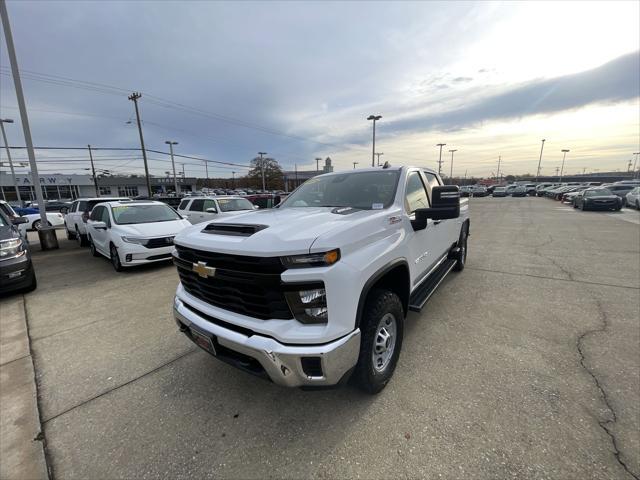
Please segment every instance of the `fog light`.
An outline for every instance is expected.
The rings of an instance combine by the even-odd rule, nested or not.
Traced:
[[[125,257],[125,261],[127,262],[131,262],[132,260],[132,254],[127,254]]]

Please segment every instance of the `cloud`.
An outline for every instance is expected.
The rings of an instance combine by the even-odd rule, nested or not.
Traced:
[[[457,77],[453,79],[453,82],[458,83],[465,83],[470,82],[474,79],[472,77],[468,77],[460,76],[462,77]]]
[[[618,58],[591,70],[550,79],[535,80],[479,100],[472,104],[434,114],[420,115],[393,122],[390,118],[387,130],[395,133],[437,129],[446,130],[456,130],[489,121],[523,117],[541,114],[547,114],[580,108],[593,104],[606,104],[622,102],[640,97],[640,52],[636,51]]]

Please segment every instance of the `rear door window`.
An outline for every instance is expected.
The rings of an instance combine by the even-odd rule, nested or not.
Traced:
[[[200,212],[204,211],[204,204],[205,200],[201,199],[202,200],[193,200],[190,206],[189,211],[196,211]]]
[[[217,212],[218,210],[215,201],[211,199],[207,199],[203,201],[203,211],[207,212],[206,211],[211,208],[215,210]]]
[[[188,205],[190,201],[189,199],[183,199],[180,203],[178,209],[181,210],[186,210]]]

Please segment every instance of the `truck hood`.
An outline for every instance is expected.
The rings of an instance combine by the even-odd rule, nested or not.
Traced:
[[[314,207],[312,208],[291,208],[258,210],[233,217],[193,225],[175,238],[175,243],[192,248],[235,254],[259,256],[272,256],[308,253],[315,240],[322,235],[337,230],[350,228],[354,221],[363,221],[373,215],[379,214],[380,211],[360,210],[329,207]],[[221,224],[256,226],[256,232],[246,236],[228,235],[203,231],[209,225],[215,226]]]

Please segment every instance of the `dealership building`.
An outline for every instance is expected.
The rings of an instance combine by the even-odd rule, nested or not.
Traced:
[[[44,200],[63,199],[71,199],[96,196],[96,190],[92,175],[62,174],[40,175],[35,185],[41,185]],[[141,195],[145,196],[149,194],[144,176],[107,176],[98,178],[98,188],[101,197],[107,195],[132,197]],[[30,174],[16,174],[16,181],[22,199],[26,201],[35,200],[34,182]],[[15,202],[17,199],[12,176],[3,170],[0,174],[0,198],[9,202]],[[172,177],[150,177],[152,193],[169,193],[174,191],[174,182]],[[196,191],[196,178],[184,178],[177,178],[179,193]]]

